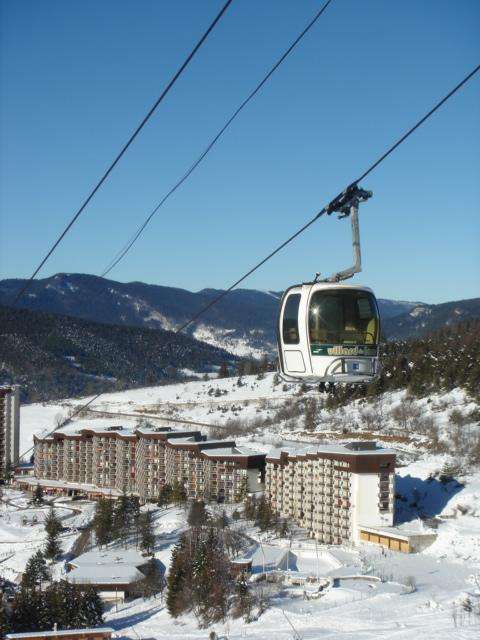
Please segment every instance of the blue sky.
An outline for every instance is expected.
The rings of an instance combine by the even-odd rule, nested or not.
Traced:
[[[476,0],[403,0],[335,0],[318,23],[239,118],[187,184],[160,210],[146,234],[109,277],[122,281],[138,280],[192,289],[227,286],[306,221],[364,169],[480,61],[480,3]],[[0,277],[28,277],[222,4],[216,1],[84,0],[80,2],[5,0],[1,5]],[[171,184],[182,174],[245,96],[322,4],[316,0],[235,0],[223,20],[40,275],[60,272],[100,273]],[[378,296],[435,302],[479,296],[480,273],[480,79],[479,75],[363,183],[375,196],[360,209],[364,270],[358,281],[373,286]],[[278,290],[294,282],[309,280],[317,270],[326,273],[350,265],[349,223],[331,218],[323,219],[247,281],[245,287]]]

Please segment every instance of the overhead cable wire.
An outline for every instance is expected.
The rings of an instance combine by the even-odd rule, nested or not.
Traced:
[[[343,191],[325,206],[311,219],[287,239],[225,290],[197,312],[192,318],[180,326],[173,332],[176,336],[194,322],[209,309],[216,304],[237,286],[291,242],[300,235],[318,220],[322,215],[331,213],[347,191],[351,189],[367,176],[425,122],[449,99],[473,77],[477,74],[480,69],[480,63],[468,74],[424,116],[381,155],[376,161],[371,164],[365,172],[361,174],[359,178],[350,183]],[[100,393],[76,411],[74,415],[79,413],[104,393]],[[163,348],[167,347],[174,342],[170,341],[165,344]],[[55,429],[50,433],[54,433]]]
[[[195,314],[192,318],[178,328],[175,333],[181,332],[194,322],[209,309],[216,304],[264,264],[305,231],[320,218],[324,214],[334,210],[335,204],[347,190],[353,187],[367,176],[411,135],[415,131],[427,120],[450,98],[474,76],[480,69],[480,65],[478,65],[460,82],[446,95],[424,116],[412,127],[403,135],[358,178],[349,184],[347,188],[343,191],[327,205],[321,209],[318,213],[285,241],[277,247],[236,281],[212,300]]]
[[[89,203],[106,180],[114,168],[161,103],[194,57],[229,7],[233,0],[227,0],[221,9],[190,53],[176,72],[153,105],[116,156],[100,179],[76,212],[35,270],[16,295],[12,303],[12,307],[20,300],[30,286],[36,276],[83,212]]]
[[[219,131],[209,143],[201,154],[184,174],[162,198],[124,247],[120,250],[101,274],[104,278],[124,258],[142,234],[145,229],[157,212],[170,197],[189,177],[201,163],[225,132],[241,112],[260,90],[279,67],[315,24],[333,0],[327,0],[298,36],[278,59],[263,78],[241,103]]]

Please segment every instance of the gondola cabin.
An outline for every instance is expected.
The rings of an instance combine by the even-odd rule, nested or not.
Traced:
[[[372,290],[364,286],[331,282],[315,282],[292,286],[284,293],[281,304],[277,331],[280,371],[287,378],[315,382],[346,382],[367,383],[373,380],[378,372],[378,351],[380,324],[377,302]]]

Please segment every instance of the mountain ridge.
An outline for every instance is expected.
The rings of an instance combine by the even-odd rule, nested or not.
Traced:
[[[64,315],[100,323],[157,329],[172,330],[186,322],[223,291],[208,287],[194,293],[185,289],[145,283],[138,281],[124,283],[87,274],[60,273],[44,279],[33,281],[19,306],[30,310]],[[261,357],[265,352],[273,356],[276,351],[275,324],[282,292],[236,288],[208,310],[197,323],[187,328],[186,334],[242,357]],[[379,298],[383,332],[387,339],[419,335],[454,321],[457,314],[459,320],[480,316],[480,299],[433,305],[417,301],[399,301]],[[25,280],[19,279],[0,280],[0,304],[8,304]]]

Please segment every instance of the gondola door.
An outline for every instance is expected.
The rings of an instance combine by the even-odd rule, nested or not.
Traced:
[[[305,377],[311,373],[310,360],[308,349],[307,334],[305,330],[306,302],[307,297],[302,290],[302,286],[295,286],[286,291],[282,300],[281,311],[279,316],[278,337],[279,357],[281,370],[284,375],[294,377]]]

